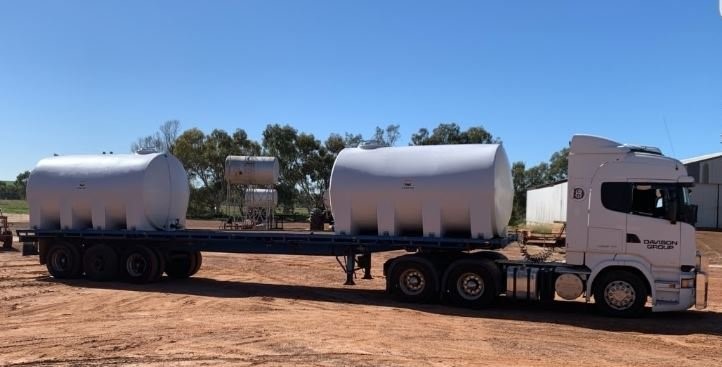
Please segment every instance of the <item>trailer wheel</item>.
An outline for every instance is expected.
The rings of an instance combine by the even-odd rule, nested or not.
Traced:
[[[498,288],[499,280],[501,275],[499,269],[492,261],[484,259],[477,260],[463,259],[451,264],[447,273],[444,293],[448,296],[451,303],[457,306],[478,309],[491,305],[497,297],[499,292]]]
[[[196,263],[195,267],[191,273],[190,272],[190,276],[192,276],[194,275],[200,270],[203,260],[202,256],[200,251],[195,251],[194,256],[195,254]]]
[[[115,279],[117,277],[119,261],[116,251],[111,247],[105,244],[95,244],[85,251],[83,258],[83,268],[87,278],[96,281],[106,281]]]
[[[127,250],[122,257],[121,268],[125,278],[130,282],[139,284],[151,282],[157,280],[159,269],[160,271],[160,257],[151,249],[143,245],[134,245]]]
[[[178,251],[170,254],[166,263],[165,273],[170,277],[173,278],[181,279],[190,277],[196,269],[197,265],[197,256],[196,252],[190,251]]]
[[[425,303],[432,301],[436,297],[437,281],[435,273],[431,265],[426,261],[420,258],[411,257],[398,260],[393,269],[390,281],[390,291],[398,300],[406,302]]]
[[[622,317],[635,317],[640,315],[644,308],[647,297],[647,291],[643,280],[638,276],[628,271],[620,270],[612,270],[602,275],[601,278],[595,281],[594,298],[597,309],[602,313],[609,316]]]
[[[154,275],[151,281],[151,282],[155,282],[160,280],[161,279],[166,267],[166,258],[165,253],[164,253],[159,250],[155,249],[154,252],[156,254],[158,261],[158,266]]]
[[[81,275],[82,269],[82,259],[80,253],[80,249],[76,246],[72,244],[62,242],[58,243],[52,244],[49,249],[46,256],[46,265],[49,273],[56,279],[68,279],[77,278]]]

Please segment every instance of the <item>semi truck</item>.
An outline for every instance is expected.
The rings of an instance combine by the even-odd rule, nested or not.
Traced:
[[[366,279],[371,277],[372,254],[399,250],[407,252],[382,264],[388,293],[400,301],[422,303],[443,302],[462,307],[484,308],[501,298],[535,302],[591,301],[602,314],[620,317],[637,317],[650,305],[653,313],[707,307],[708,262],[695,247],[696,207],[689,202],[689,191],[694,182],[680,161],[662,154],[657,147],[624,144],[591,135],[574,135],[570,141],[565,259],[560,261],[511,260],[498,251],[514,240],[506,228],[511,210],[511,179],[508,161],[501,145],[422,147],[387,147],[369,146],[343,150],[338,157],[331,176],[330,199],[336,225],[336,232],[222,231],[185,229],[184,186],[172,181],[187,179],[169,169],[171,181],[147,174],[136,183],[132,163],[116,164],[116,176],[94,179],[94,174],[107,175],[108,157],[90,162],[41,161],[29,179],[28,192],[32,228],[17,231],[25,255],[36,254],[52,276],[60,279],[84,277],[99,281],[123,279],[136,284],[157,281],[164,273],[170,278],[184,278],[194,275],[202,264],[202,252],[335,256],[346,274],[346,285],[353,285],[355,272],[361,269]],[[106,182],[139,188],[127,196],[116,192],[103,200],[92,197],[93,186],[111,185]],[[165,200],[169,203],[144,210],[141,220],[130,220],[117,226],[119,212],[129,218],[132,210],[139,211],[135,196],[147,201]],[[145,167],[174,158],[166,154],[145,158]],[[71,192],[41,189],[63,186]],[[166,193],[174,190],[183,193],[178,198]],[[147,176],[160,183],[149,186]],[[165,216],[158,222],[153,211]],[[178,161],[167,164],[177,170]],[[62,177],[49,181],[42,177]],[[84,165],[100,169],[83,169]]]

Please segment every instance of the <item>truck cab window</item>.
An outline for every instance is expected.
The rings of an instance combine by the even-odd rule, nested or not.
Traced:
[[[633,184],[632,207],[631,213],[639,215],[650,216],[658,218],[665,218],[670,204],[670,200],[674,186],[667,185]]]
[[[630,212],[632,200],[632,187],[630,183],[624,182],[608,182],[602,184],[601,191],[601,197],[603,206],[607,209],[619,212],[628,213]]]
[[[618,182],[602,183],[601,192],[601,198],[603,206],[609,210],[637,215],[659,218],[666,218],[666,216],[672,201],[671,199],[677,196],[677,190],[681,190],[677,185],[669,184],[639,183]]]

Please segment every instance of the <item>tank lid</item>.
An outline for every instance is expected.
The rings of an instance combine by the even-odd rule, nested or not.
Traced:
[[[157,151],[155,148],[147,147],[146,148],[142,148],[136,151],[136,154],[140,155],[144,155],[157,153]]]
[[[375,149],[383,147],[388,147],[388,144],[386,144],[382,142],[374,140],[371,140],[367,141],[362,141],[358,146],[358,148],[365,149]]]

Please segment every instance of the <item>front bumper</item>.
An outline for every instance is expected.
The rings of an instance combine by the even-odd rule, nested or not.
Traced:
[[[703,309],[707,307],[708,291],[709,258],[701,255],[698,250],[696,258],[697,260],[695,271],[695,308],[699,310]]]

